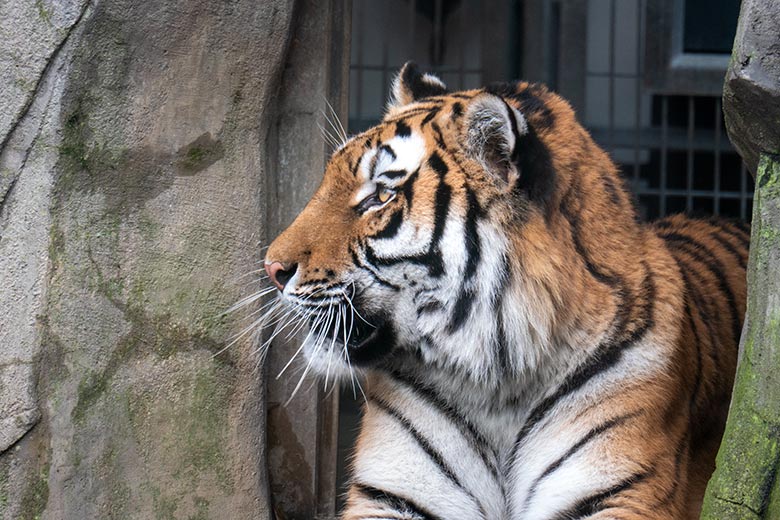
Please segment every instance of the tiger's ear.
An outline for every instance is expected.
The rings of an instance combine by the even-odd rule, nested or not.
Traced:
[[[422,98],[446,94],[447,92],[447,87],[439,78],[431,74],[420,72],[417,66],[414,62],[410,61],[405,63],[393,81],[391,93],[391,98],[388,103],[388,110],[406,105]]]
[[[491,174],[507,187],[519,178],[520,173],[518,165],[519,153],[519,142],[522,136],[528,133],[527,123],[523,115],[500,97],[486,93],[474,98],[466,108],[464,132],[465,147],[467,154],[478,162]]]

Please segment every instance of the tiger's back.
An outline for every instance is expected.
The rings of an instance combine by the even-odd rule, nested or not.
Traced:
[[[689,518],[698,518],[700,503],[708,481],[714,469],[714,458],[720,444],[727,415],[736,369],[738,347],[746,308],[746,273],[749,251],[750,227],[741,221],[713,218],[707,220],[686,218],[680,214],[654,222],[651,227],[666,244],[678,267],[682,281],[681,291],[684,295],[684,319],[680,332],[680,348],[687,356],[692,368],[681,373],[691,389],[689,434],[680,439],[676,451],[682,454],[685,443],[691,448],[690,495],[688,501]]]

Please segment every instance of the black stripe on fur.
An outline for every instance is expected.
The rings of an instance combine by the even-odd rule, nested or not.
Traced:
[[[353,489],[371,501],[382,504],[393,510],[401,515],[414,515],[416,520],[443,520],[431,513],[411,500],[389,492],[355,481],[352,485]]]

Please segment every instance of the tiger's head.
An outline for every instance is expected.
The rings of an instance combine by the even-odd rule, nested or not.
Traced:
[[[530,347],[545,349],[561,325],[560,308],[566,305],[566,284],[558,280],[566,251],[557,246],[552,216],[571,182],[560,161],[577,160],[577,151],[551,156],[550,140],[591,140],[576,122],[567,103],[541,86],[524,83],[502,84],[482,89],[450,93],[437,77],[421,73],[413,63],[407,63],[396,77],[386,115],[379,125],[351,138],[331,156],[321,185],[295,221],[268,247],[265,268],[285,303],[309,320],[311,327],[302,349],[316,372],[346,375],[363,368],[386,365],[398,361],[449,367],[479,379],[495,374],[496,370],[533,364],[541,354],[530,353]]]

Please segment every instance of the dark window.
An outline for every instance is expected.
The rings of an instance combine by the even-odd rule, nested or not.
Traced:
[[[740,5],[740,0],[685,0],[684,19],[683,48],[684,52],[696,53],[730,54],[735,34]]]

